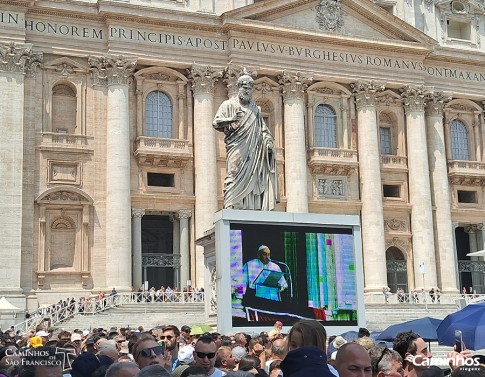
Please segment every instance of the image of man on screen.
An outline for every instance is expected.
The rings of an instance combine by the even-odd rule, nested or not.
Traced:
[[[270,259],[271,253],[270,248],[262,244],[258,249],[257,258],[251,260],[244,264],[243,269],[243,279],[242,283],[243,289],[243,294],[245,301],[253,297],[276,301],[281,301],[280,292],[288,288],[288,284],[280,267]]]

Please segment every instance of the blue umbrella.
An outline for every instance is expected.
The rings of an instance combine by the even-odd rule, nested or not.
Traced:
[[[413,320],[390,326],[379,335],[376,340],[387,340],[392,341],[399,333],[408,331],[412,331],[420,335],[423,340],[428,341],[433,341],[438,339],[437,332],[438,327],[442,321],[439,319],[429,317],[426,317],[414,320]]]
[[[358,332],[356,331],[351,331],[353,330],[345,332],[341,334],[340,334],[345,340],[349,341],[356,340],[358,337]]]
[[[460,311],[451,314],[444,318],[437,330],[439,343],[444,345],[453,346],[455,343],[455,330],[461,330],[462,334],[463,342],[468,349],[476,350],[485,348],[485,302],[474,304],[468,305]]]

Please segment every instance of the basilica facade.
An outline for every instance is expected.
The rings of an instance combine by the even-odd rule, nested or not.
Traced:
[[[131,291],[141,286],[202,287],[204,280],[204,254],[196,242],[213,228],[214,213],[222,208],[225,171],[224,135],[215,131],[212,124],[218,105],[236,93],[236,80],[245,68],[255,79],[253,95],[276,142],[280,198],[276,211],[360,215],[366,294],[379,294],[388,285],[391,291],[438,288],[444,293],[456,293],[464,287],[485,294],[483,279],[484,265],[480,257],[469,257],[465,254],[485,248],[485,118],[485,8],[483,0],[225,0],[80,0],[54,1],[0,0],[0,193],[0,255],[0,293],[19,307],[32,309],[60,298],[87,296],[101,290]]]

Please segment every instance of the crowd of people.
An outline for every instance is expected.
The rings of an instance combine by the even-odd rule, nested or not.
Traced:
[[[313,320],[298,320],[285,335],[281,321],[276,322],[272,330],[253,336],[241,332],[230,334],[192,332],[189,326],[164,325],[147,330],[141,328],[120,328],[67,331],[41,327],[21,335],[9,330],[1,334],[0,365],[0,377],[242,377],[443,377],[451,372],[451,377],[485,377],[485,369],[482,358],[476,360],[471,368],[467,360],[472,358],[470,351],[454,352],[449,355],[450,364],[448,369],[430,366],[431,353],[426,342],[417,334],[410,331],[398,334],[391,349],[381,344],[375,344],[366,329],[360,329],[358,340],[348,341],[340,336],[327,338],[326,330],[320,322]]]
[[[441,289],[432,287],[428,292],[424,289],[418,290],[418,289],[410,291],[409,293],[406,293],[403,288],[400,287],[396,289],[396,296],[398,304],[399,303],[441,303]],[[389,287],[383,287],[382,291],[386,302],[387,303],[391,302],[389,300],[393,293]]]

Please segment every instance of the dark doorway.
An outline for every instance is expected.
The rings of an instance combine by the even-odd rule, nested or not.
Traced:
[[[386,250],[386,258],[387,278],[388,286],[391,290],[391,292],[396,293],[398,288],[402,288],[404,292],[408,292],[407,271],[407,262],[401,250],[396,247],[391,247]]]
[[[142,275],[143,281],[148,281],[148,288],[154,287],[158,290],[161,286],[168,287],[166,286],[174,287],[175,279],[174,267],[172,267],[173,253],[173,225],[168,215],[145,215],[142,219],[142,267]]]

